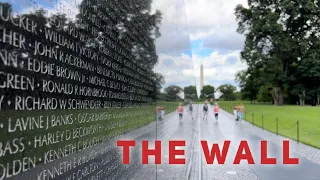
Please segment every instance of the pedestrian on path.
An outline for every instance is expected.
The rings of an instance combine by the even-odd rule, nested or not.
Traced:
[[[209,110],[208,105],[208,101],[205,101],[205,105],[203,107],[203,119],[206,119],[207,121],[208,112],[208,108]]]
[[[164,120],[165,113],[164,108],[165,107],[161,106],[160,111],[161,117],[161,121]]]
[[[155,112],[156,114],[156,118],[157,122],[160,122],[161,117],[161,113],[160,106],[156,106]]]
[[[156,115],[156,119],[157,123],[160,122],[161,115],[160,112],[160,107],[158,106],[156,106],[155,111]]]
[[[218,120],[218,116],[219,114],[220,108],[216,102],[214,108],[215,119]]]
[[[235,117],[235,120],[238,121],[238,105],[235,104],[233,108],[233,112]]]
[[[189,107],[190,114],[192,114],[193,108],[192,102],[190,100]]]
[[[182,103],[180,103],[177,109],[177,111],[179,115],[179,120],[182,120],[183,116],[184,108],[183,109]]]
[[[239,120],[241,123],[244,114],[245,112],[245,107],[240,103],[238,107],[238,112]]]

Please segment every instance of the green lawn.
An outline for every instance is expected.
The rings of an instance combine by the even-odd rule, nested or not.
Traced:
[[[302,106],[304,107],[291,105],[281,106],[274,106],[271,104],[264,104],[260,103],[256,104],[251,104],[248,102],[242,102],[246,109],[246,111],[244,119],[249,122],[255,125],[270,131],[287,137],[296,140],[299,138],[299,141],[304,143],[315,147],[320,148],[320,107]],[[219,104],[221,108],[233,114],[233,105],[240,102],[234,102],[220,101]]]

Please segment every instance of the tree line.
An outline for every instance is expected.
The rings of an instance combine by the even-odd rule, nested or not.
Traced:
[[[239,4],[235,9],[235,14],[238,25],[237,32],[246,36],[244,47],[241,53],[241,60],[248,65],[247,69],[237,73],[236,78],[240,85],[243,97],[253,101],[259,99],[263,101],[271,101],[276,105],[283,105],[284,103],[305,105],[309,104],[313,106],[319,105],[320,101],[320,5],[320,1],[306,0],[297,0],[293,1],[287,0],[270,0],[266,1],[258,0],[248,0],[248,9]]]
[[[182,92],[184,93],[184,99],[187,100],[204,100],[214,98],[212,99],[217,99],[229,101],[232,101],[241,99],[241,93],[236,91],[237,89],[236,87],[230,84],[225,84],[216,88],[213,86],[209,85],[205,85],[201,91],[199,97],[198,95],[196,86],[187,86],[182,88],[182,87],[175,85],[171,85],[165,88],[164,87],[164,92],[160,92],[160,90],[162,86],[158,86],[158,92],[163,98],[163,96],[168,97],[168,100],[179,100],[183,99],[179,97],[178,94]],[[159,78],[157,82],[164,82],[164,78],[161,76],[157,76],[163,78]],[[215,97],[215,92],[220,92],[222,95],[219,97]]]

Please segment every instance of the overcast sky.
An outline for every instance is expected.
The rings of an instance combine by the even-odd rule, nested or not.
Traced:
[[[212,85],[216,87],[223,84],[229,83],[237,86],[235,80],[235,75],[238,71],[246,68],[246,64],[239,61],[239,55],[244,43],[244,37],[236,32],[237,22],[235,21],[234,10],[237,4],[241,4],[247,7],[247,0],[154,0],[154,8],[160,10],[163,15],[162,25],[160,30],[162,35],[157,41],[157,52],[159,56],[159,64],[156,70],[165,75],[166,82],[166,86],[174,84],[182,86],[187,86],[197,84],[199,94],[200,70],[200,64],[203,63],[204,67],[204,81],[205,85]]]

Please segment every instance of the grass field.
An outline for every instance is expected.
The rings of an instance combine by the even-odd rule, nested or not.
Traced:
[[[274,106],[271,104],[251,104],[248,102],[242,102],[246,109],[246,112],[244,118],[247,121],[257,126],[278,134],[282,135],[291,139],[298,140],[304,143],[315,147],[320,148],[320,107],[302,106],[304,107],[291,105],[281,106]],[[234,102],[220,101],[219,104],[221,108],[233,114],[233,105],[241,102]]]

